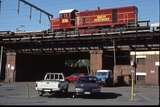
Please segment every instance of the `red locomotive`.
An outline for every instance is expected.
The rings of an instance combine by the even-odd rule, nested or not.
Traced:
[[[123,28],[131,26],[133,26],[136,24],[138,15],[138,10],[136,6],[127,6],[129,7],[125,7],[106,9],[102,9],[98,8],[97,10],[90,10],[78,12],[78,11],[74,9],[62,10],[59,13],[59,18],[55,19],[52,19],[51,24],[51,29],[56,32],[59,31],[74,31],[76,30],[80,32],[80,33],[95,32],[99,30],[103,30],[113,28]]]

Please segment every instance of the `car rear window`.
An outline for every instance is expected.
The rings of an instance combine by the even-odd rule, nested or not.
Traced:
[[[78,82],[81,83],[87,83],[85,82],[90,83],[95,83],[96,82],[96,78],[94,77],[81,77]]]

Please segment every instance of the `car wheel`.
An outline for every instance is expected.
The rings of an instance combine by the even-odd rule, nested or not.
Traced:
[[[77,98],[77,96],[78,95],[74,94],[73,93],[72,98]]]
[[[62,91],[63,93],[67,93],[68,91],[68,87],[67,89],[63,89]]]
[[[42,91],[38,91],[38,95],[41,96],[43,96],[44,92]]]

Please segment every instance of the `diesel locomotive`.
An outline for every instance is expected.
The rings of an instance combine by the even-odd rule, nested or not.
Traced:
[[[128,7],[124,7],[105,9],[100,9],[99,7],[95,10],[77,11],[79,10],[74,9],[60,10],[59,13],[59,18],[53,18],[51,21],[51,30],[54,32],[72,32],[77,31],[81,34],[92,33],[103,31],[108,31],[118,29],[130,29],[134,28],[138,26],[138,8],[135,6],[126,6]],[[147,25],[145,26],[149,26],[147,20]]]

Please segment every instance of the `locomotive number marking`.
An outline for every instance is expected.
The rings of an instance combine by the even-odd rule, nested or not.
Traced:
[[[62,23],[68,23],[70,21],[67,19],[62,19]]]

